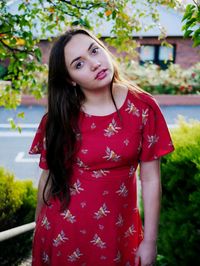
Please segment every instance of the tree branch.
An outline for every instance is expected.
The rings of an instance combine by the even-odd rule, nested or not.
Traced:
[[[197,1],[193,0],[194,4],[198,7],[199,7],[199,3]]]
[[[67,15],[72,16],[70,17],[74,17],[74,14],[73,13],[69,13],[65,11],[62,11],[64,10],[60,8],[54,3],[50,0],[49,1],[54,7],[56,9]]]
[[[60,0],[60,2],[62,2],[68,5],[70,5],[76,8],[84,10],[89,10],[93,8],[102,7],[103,5],[104,4],[100,2],[98,3],[92,4],[94,3],[88,3],[88,4],[84,6],[80,6],[75,4],[72,4],[71,1],[65,0]],[[55,7],[56,5],[52,2],[54,1],[49,0],[49,2],[51,2]]]
[[[15,52],[24,52],[33,56],[34,56],[34,52],[32,51],[27,50],[23,49],[13,48],[8,45],[4,42],[2,41],[4,40],[0,39],[0,43],[2,43],[2,45],[6,47],[8,50],[12,52],[14,57],[17,58],[15,55]]]

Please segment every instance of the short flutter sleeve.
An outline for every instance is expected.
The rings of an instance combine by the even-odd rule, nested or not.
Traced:
[[[166,122],[160,109],[157,103],[152,96],[146,95],[144,100],[147,104],[142,113],[142,121],[143,125],[142,138],[140,157],[139,156],[140,161],[150,161],[154,160],[171,152],[175,149],[174,148],[170,135]]]
[[[46,160],[46,144],[45,131],[46,125],[47,115],[44,115],[39,125],[32,143],[31,147],[29,151],[29,154],[40,154],[40,160],[39,164],[40,168],[45,169],[43,170],[48,170],[48,168]]]

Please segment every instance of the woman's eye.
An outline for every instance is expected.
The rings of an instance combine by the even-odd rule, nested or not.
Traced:
[[[92,50],[92,54],[96,54],[98,52],[99,48],[97,47],[93,49]]]
[[[83,62],[78,62],[75,66],[76,69],[78,69],[82,68],[83,64]]]

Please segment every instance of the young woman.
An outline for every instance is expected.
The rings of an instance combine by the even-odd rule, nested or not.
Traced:
[[[31,154],[41,153],[40,166],[43,170],[39,183],[38,194],[38,202],[36,212],[36,226],[33,244],[33,265],[37,266],[41,265],[112,266],[154,265],[156,257],[156,244],[159,216],[161,192],[159,158],[174,150],[165,121],[157,104],[151,96],[121,78],[110,54],[103,44],[90,33],[82,29],[68,31],[57,40],[51,51],[49,65],[48,96],[48,112],[42,119],[30,150]],[[139,163],[142,193],[144,208],[144,234],[137,205],[136,170]]]

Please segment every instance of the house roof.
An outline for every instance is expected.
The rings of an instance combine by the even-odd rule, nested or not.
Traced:
[[[160,28],[162,25],[165,29],[166,33],[166,35],[170,37],[171,36],[183,36],[183,33],[181,29],[182,27],[182,22],[181,22],[183,14],[174,9],[168,8],[164,6],[158,6],[158,11],[160,18],[160,23],[154,23],[154,27],[146,31],[143,30],[139,32],[133,32],[133,36],[136,37],[156,37],[160,35]],[[111,35],[111,31],[113,26],[113,21],[102,21],[102,19],[99,27],[97,28],[94,27],[94,32],[96,33],[100,33],[102,37],[107,37]],[[7,2],[7,5],[11,13],[15,14],[19,14],[18,8],[19,4],[23,2],[22,0],[11,0]],[[153,22],[149,17],[147,18],[143,18],[142,20],[142,24],[144,25],[148,25],[153,24]],[[36,38],[40,32],[39,27],[37,27],[33,29],[33,34]],[[94,20],[93,24],[95,24],[94,17],[96,16],[93,14],[91,14],[91,18]],[[58,35],[60,33],[56,30],[54,35]],[[49,37],[53,35],[49,33],[46,37],[48,38]],[[139,4],[137,4],[139,8],[143,7]],[[35,0],[31,1],[35,2]],[[131,15],[131,10],[130,13]]]

